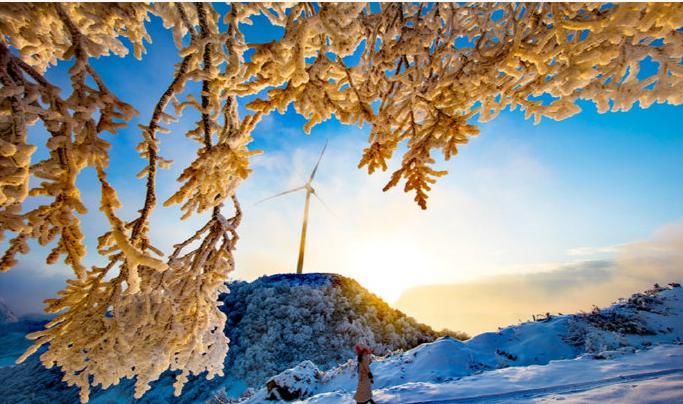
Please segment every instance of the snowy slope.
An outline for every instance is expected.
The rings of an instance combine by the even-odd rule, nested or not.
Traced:
[[[32,343],[25,338],[25,334],[42,329],[43,325],[48,321],[48,317],[44,315],[25,315],[18,317],[14,314],[10,307],[9,308],[0,297],[0,368],[7,366],[13,365],[15,361]]]
[[[500,369],[443,383],[406,383],[374,391],[377,403],[416,403],[435,402],[446,403],[469,402],[496,402],[533,401],[542,402],[559,400],[581,402],[597,402],[603,400],[625,403],[659,402],[680,402],[683,398],[683,345],[660,345],[651,349],[635,353],[613,352],[612,359],[598,360],[589,355],[569,360],[552,361],[547,365],[537,365]],[[320,404],[353,403],[351,392],[332,392],[314,396],[305,402]],[[659,396],[649,396],[643,395],[654,389]]]
[[[606,309],[586,314],[556,316],[543,321],[531,322],[505,328],[496,333],[485,333],[464,342],[443,338],[408,351],[376,359],[371,366],[375,379],[374,388],[386,395],[388,402],[401,402],[389,398],[399,399],[401,391],[418,391],[419,395],[427,394],[438,386],[460,386],[459,381],[464,377],[471,381],[484,376],[511,374],[518,378],[525,374],[538,375],[540,369],[551,362],[556,369],[563,359],[568,363],[582,363],[584,367],[597,366],[612,357],[632,357],[635,351],[662,344],[679,344],[683,335],[683,288],[658,288],[642,294],[637,294]],[[305,386],[295,384],[287,388],[318,394],[313,402],[326,397],[349,398],[356,384],[355,362],[350,361],[340,367],[319,373],[319,377]],[[249,402],[260,402],[267,394],[265,387],[254,395]],[[519,384],[530,388],[543,384],[542,380],[535,384]],[[649,356],[655,363],[658,355],[642,353]],[[467,394],[482,394],[472,390]],[[448,396],[448,389],[441,398]]]
[[[620,377],[618,382],[612,382],[602,385],[583,389],[579,388],[563,393],[549,393],[529,401],[538,403],[544,403],[562,400],[567,403],[597,403],[602,402],[625,403],[659,403],[666,404],[683,402],[683,372],[678,371],[671,373],[664,371],[660,375],[647,374],[639,375],[629,378]]]

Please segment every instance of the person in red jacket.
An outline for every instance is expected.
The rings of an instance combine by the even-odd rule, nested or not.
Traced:
[[[357,369],[358,371],[358,384],[354,398],[358,404],[376,404],[372,398],[372,385],[374,381],[373,375],[370,370],[371,356],[371,352],[370,348],[362,344],[357,344],[354,349],[357,355],[358,365]]]

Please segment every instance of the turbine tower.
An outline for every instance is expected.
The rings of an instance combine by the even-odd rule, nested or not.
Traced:
[[[306,194],[302,227],[301,231],[301,235],[297,265],[297,274],[302,274],[303,270],[305,246],[306,240],[309,210],[311,194],[316,197],[329,212],[329,208],[311,185],[315,177],[321,160],[326,150],[328,142],[326,142],[307,182],[303,185],[290,190],[285,191],[259,201],[256,204],[291,193],[303,190],[305,190]]]

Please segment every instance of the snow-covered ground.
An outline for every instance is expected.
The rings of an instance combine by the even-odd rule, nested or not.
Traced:
[[[597,403],[601,402],[624,403],[658,403],[667,404],[683,402],[683,374],[677,372],[658,376],[650,376],[644,375],[637,380],[633,379],[591,388],[587,390],[580,390],[563,394],[549,394],[530,401],[539,403],[557,401],[563,401],[569,403]]]
[[[683,398],[683,345],[672,345],[666,344],[635,353],[612,351],[610,359],[597,360],[588,354],[572,360],[553,361],[548,364],[506,368],[465,377],[455,381],[440,383],[421,382],[400,384],[375,391],[375,398],[378,403],[463,402],[508,402],[512,401],[543,402],[562,400],[572,402],[591,402],[608,401],[626,403],[660,402],[665,403],[681,402]],[[311,397],[303,402],[319,404],[354,403],[351,392],[328,392]]]
[[[446,337],[374,358],[371,368],[375,377],[374,392],[377,403],[452,402],[544,402],[561,400],[572,402],[666,403],[683,401],[683,288],[671,286],[637,294],[605,309],[581,314],[552,316],[479,335],[465,342]],[[269,394],[265,381],[271,379],[306,403],[351,403],[357,377],[355,360],[349,359],[340,365],[329,365],[337,354],[350,359],[352,344],[362,336],[376,342],[387,340],[401,347],[406,336],[415,339],[428,330],[377,302],[373,310],[358,317],[359,309],[350,297],[363,293],[356,286],[326,275],[301,278],[271,277],[249,284],[233,284],[233,293],[226,298],[233,355],[247,359],[226,361],[227,373],[234,372],[235,368],[262,370],[276,364],[279,369],[263,379],[242,403],[263,403]],[[10,358],[18,354],[22,330],[41,326],[42,322],[20,319],[3,325],[4,339],[0,339],[0,402],[17,403],[76,402],[77,391],[61,382],[59,369],[46,370],[34,356],[20,366],[7,366]],[[232,402],[249,387],[244,379],[233,375],[211,381],[196,377],[185,388],[181,397],[171,397],[172,376],[166,373],[139,402],[205,403]],[[92,403],[132,403],[132,381],[126,381],[108,390],[94,389]],[[290,329],[321,322],[325,342],[315,338],[302,342],[300,332],[272,339]],[[392,319],[378,313],[392,313]],[[312,345],[321,352],[311,353]],[[359,334],[350,333],[354,329],[362,330]],[[282,358],[287,351],[292,357]],[[224,391],[224,400],[217,400]],[[383,342],[376,346],[389,347]]]
[[[446,337],[407,351],[377,359],[370,365],[375,378],[375,395],[378,402],[395,403],[426,402],[497,401],[569,399],[577,401],[590,400],[591,394],[621,402],[666,401],[673,397],[683,403],[683,288],[655,290],[626,299],[609,308],[582,315],[568,315],[552,317],[544,321],[530,322],[505,328],[496,333],[485,333],[463,343]],[[354,361],[325,372],[319,371],[311,378],[311,366],[305,366],[306,376],[284,386],[288,391],[300,390],[310,403],[351,402],[357,376]],[[262,402],[270,393],[264,387],[246,401],[251,403]],[[291,369],[286,380],[295,380]],[[662,388],[656,395],[647,393]]]

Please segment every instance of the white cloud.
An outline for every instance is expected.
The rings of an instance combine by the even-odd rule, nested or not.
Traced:
[[[587,246],[585,247],[579,247],[573,248],[568,251],[568,255],[573,256],[585,256],[608,255],[612,255],[619,251],[620,247],[623,247],[623,245],[613,245],[615,246],[592,247]]]

